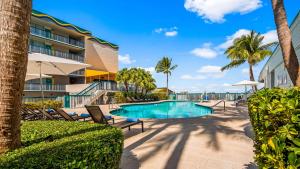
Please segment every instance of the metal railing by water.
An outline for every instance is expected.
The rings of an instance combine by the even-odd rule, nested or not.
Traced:
[[[43,91],[49,91],[64,92],[66,91],[66,86],[64,85],[53,85],[43,84],[42,87]],[[25,84],[24,89],[24,91],[41,91],[41,85],[39,84]]]
[[[218,102],[212,106],[210,107],[213,108],[220,104],[220,103],[224,103],[223,104],[224,109],[223,107],[224,112],[226,109],[226,104],[225,100],[222,100]]]
[[[198,101],[202,100],[204,96],[206,96],[210,99],[208,100],[221,100],[232,101],[236,100],[240,97],[243,97],[244,94],[242,93],[176,93],[174,97],[175,97],[175,100],[179,100],[194,101]]]
[[[60,35],[50,32],[48,32],[44,30],[31,26],[30,28],[30,32],[33,36],[34,35],[42,37],[53,40],[65,43],[71,45],[73,45],[79,47],[84,48],[84,42],[77,40],[71,39],[68,37]]]

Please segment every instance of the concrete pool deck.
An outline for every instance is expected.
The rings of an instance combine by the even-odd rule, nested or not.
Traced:
[[[214,114],[207,116],[197,118],[183,119],[153,119],[145,120],[145,132],[141,134],[140,125],[133,127],[131,131],[124,130],[125,137],[124,148],[120,168],[125,169],[211,169],[229,169],[256,168],[253,162],[253,141],[249,138],[251,134],[250,129],[251,127],[246,107],[240,107],[236,108],[232,102],[226,102],[226,111],[224,111],[222,106],[215,108]],[[108,106],[100,106],[104,113],[109,112]],[[206,106],[214,105],[217,101],[212,101],[208,103],[202,103]]]

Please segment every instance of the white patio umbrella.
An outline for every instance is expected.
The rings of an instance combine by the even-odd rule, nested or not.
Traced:
[[[36,79],[40,78],[40,74],[26,74],[25,81]],[[51,78],[52,76],[47,75],[43,74],[42,75],[41,74],[42,78]]]
[[[44,94],[42,84],[42,74],[59,75],[66,75],[81,69],[86,68],[92,66],[87,64],[82,63],[72,60],[56,57],[44,54],[38,53],[29,53],[28,58],[27,70],[27,74],[39,74],[41,89],[42,99],[42,103],[44,99]]]
[[[247,86],[256,86],[262,83],[259,82],[246,80],[242,80],[244,81],[241,81],[237,83],[232,85],[233,86],[244,86],[245,90],[245,96],[247,93]]]

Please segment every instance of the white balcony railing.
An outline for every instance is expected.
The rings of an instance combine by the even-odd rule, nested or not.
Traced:
[[[84,62],[84,58],[83,56],[70,53],[57,50],[49,49],[43,47],[31,45],[29,47],[29,51],[32,52],[40,53],[49,55],[63,58],[68,59],[75,60],[80,62]]]
[[[84,43],[82,41],[71,39],[71,38],[60,35],[54,34],[56,33],[48,32],[47,31],[34,27],[31,26],[30,29],[30,33],[34,35],[40,36],[46,38],[65,43],[79,47],[84,48]]]
[[[66,90],[66,85],[62,85],[58,84],[54,85],[50,84],[52,85],[47,84],[43,84],[42,87],[43,91],[48,91],[61,92],[65,92]],[[24,89],[24,91],[41,91],[41,85],[39,84],[25,84]]]

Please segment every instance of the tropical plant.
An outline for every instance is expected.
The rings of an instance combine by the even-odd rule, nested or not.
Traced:
[[[249,114],[254,133],[255,133],[254,143],[255,151],[255,159],[260,168],[265,169],[269,168],[286,169],[300,169],[300,102],[299,104],[300,97],[300,88],[284,89],[275,88],[273,89],[267,89],[261,90],[252,95],[248,100],[248,104]]]
[[[263,43],[264,36],[262,36],[258,33],[252,30],[250,34],[244,35],[240,37],[235,39],[233,45],[228,48],[225,52],[227,56],[231,61],[230,63],[225,66],[221,68],[222,71],[240,66],[241,65],[246,62],[249,64],[249,73],[250,79],[251,81],[255,81],[255,80],[253,72],[253,66],[254,66],[272,54],[272,52],[270,49],[275,43],[275,42],[264,44]],[[256,86],[253,86],[253,90],[257,90]]]
[[[300,70],[299,63],[292,41],[292,36],[287,21],[286,13],[283,0],[272,0],[272,5],[274,16],[275,21],[277,29],[277,31],[279,42],[282,52],[284,63],[285,66],[293,84],[296,86],[300,86]]]
[[[22,148],[14,150],[0,156],[0,169],[35,169],[40,168],[54,169],[78,168],[76,169],[86,168],[109,169],[118,169],[122,153],[124,138],[122,131],[118,128],[100,124],[93,124],[81,122],[51,121],[24,121],[21,128],[22,136],[21,135],[22,144]]]
[[[130,91],[129,90],[129,84],[131,79],[131,75],[128,69],[126,68],[125,68],[121,70],[117,73],[116,77],[116,81],[119,83],[124,84],[126,92]]]
[[[20,113],[22,94],[24,86],[28,55],[28,49],[29,29],[32,5],[32,0],[0,0],[0,18],[1,22],[0,27],[0,63],[1,67],[0,76],[0,128],[0,153],[3,153],[11,149],[15,149],[21,145],[20,136]]]
[[[157,64],[155,68],[156,72],[158,73],[162,73],[166,75],[166,87],[167,89],[166,94],[168,97],[169,93],[168,86],[169,79],[169,75],[171,75],[171,72],[179,66],[177,65],[172,65],[172,59],[168,57],[163,57]]]
[[[117,73],[116,79],[118,83],[124,84],[126,91],[127,95],[129,92],[129,85],[134,86],[134,95],[137,95],[140,91],[140,94],[146,94],[150,91],[156,88],[155,81],[155,79],[153,78],[151,73],[141,68],[133,68],[129,69],[125,68],[123,69]]]

